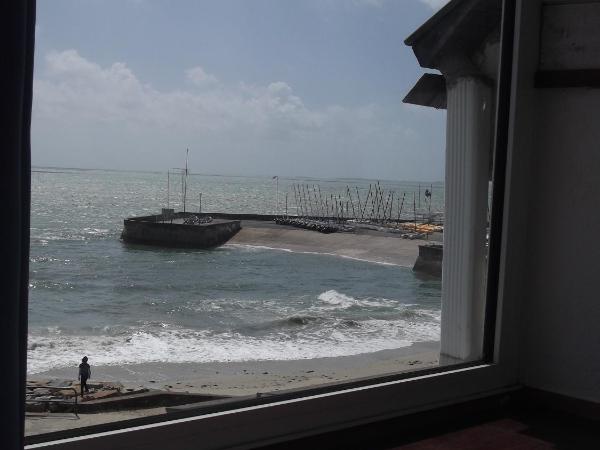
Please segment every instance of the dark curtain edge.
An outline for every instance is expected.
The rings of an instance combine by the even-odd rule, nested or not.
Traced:
[[[0,75],[2,82],[2,100],[0,104],[0,207],[3,213],[0,223],[0,271],[3,279],[0,300],[0,339],[2,351],[3,367],[0,371],[1,394],[0,425],[2,429],[2,448],[8,450],[24,448],[25,393],[27,352],[30,198],[30,133],[33,87],[33,73],[36,0],[24,0],[15,2],[4,2],[0,8],[0,57],[2,61]]]

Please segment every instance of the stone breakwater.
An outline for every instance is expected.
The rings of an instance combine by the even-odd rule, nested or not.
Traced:
[[[422,273],[437,277],[442,277],[442,272],[443,250],[443,245],[439,244],[428,244],[424,245],[419,245],[419,255],[412,269],[416,272]]]
[[[231,220],[219,219],[204,223],[190,223],[189,219],[196,215],[189,213],[177,213],[169,217],[158,215],[130,218],[124,220],[124,226],[121,238],[128,243],[152,245],[167,247],[198,248],[204,249],[217,247],[229,241],[241,228],[241,222],[237,220]]]

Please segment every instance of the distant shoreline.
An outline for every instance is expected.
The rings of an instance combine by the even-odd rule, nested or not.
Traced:
[[[402,180],[379,178],[366,178],[354,176],[346,176],[338,177],[334,176],[326,177],[320,177],[301,175],[281,175],[279,179],[286,180],[320,180],[324,181],[328,180],[337,181],[379,181],[385,183],[402,183],[426,186],[431,185],[437,186],[444,185],[444,180]],[[167,170],[152,170],[108,168],[72,167],[36,165],[32,165],[32,172],[37,172],[44,173],[44,171],[38,169],[47,169],[49,173],[71,173],[75,171],[93,171],[106,172],[129,173],[160,174],[166,174]],[[208,173],[192,172],[191,169],[187,175],[192,176],[220,177],[231,178],[259,178],[272,179],[272,174],[244,174]],[[70,172],[60,172],[61,170]],[[53,172],[55,169],[59,171]]]

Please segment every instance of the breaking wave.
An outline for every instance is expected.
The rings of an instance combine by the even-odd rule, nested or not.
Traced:
[[[88,355],[94,365],[118,365],[154,362],[187,363],[222,362],[260,360],[290,360],[345,356],[410,346],[413,342],[439,340],[439,322],[435,320],[428,322],[414,322],[401,319],[389,321],[372,319],[363,321],[339,320],[337,327],[319,326],[309,331],[290,334],[276,330],[263,336],[255,337],[232,331],[219,333],[180,328],[167,324],[150,328],[131,329],[124,333],[102,335],[65,333],[60,330],[30,334],[28,348],[28,373],[38,373],[57,368],[76,366],[81,355]],[[287,324],[298,327],[316,323],[318,319],[297,316],[284,319]]]
[[[353,307],[391,307],[397,305],[396,301],[385,299],[364,299],[360,300],[334,290],[329,290],[322,293],[317,298],[324,304],[320,307],[328,307],[334,309],[345,309]]]

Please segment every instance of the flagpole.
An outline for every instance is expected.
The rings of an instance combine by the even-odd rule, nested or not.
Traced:
[[[188,165],[189,147],[188,149],[187,147],[186,152],[185,174],[184,190],[183,201],[183,212],[186,212],[186,205],[187,187],[188,167]]]
[[[275,211],[275,215],[277,216],[279,212],[279,208],[278,191],[278,176],[273,176],[272,179],[275,180],[276,194],[276,200]]]

